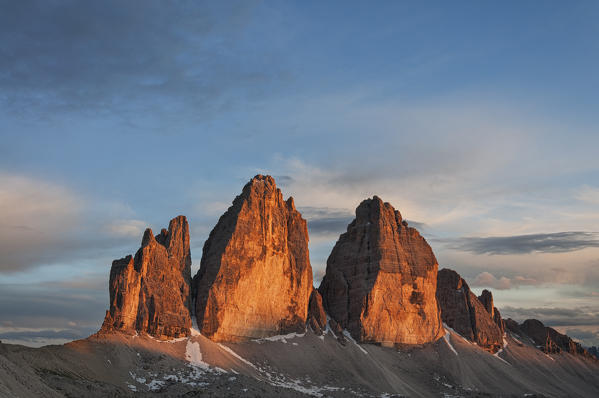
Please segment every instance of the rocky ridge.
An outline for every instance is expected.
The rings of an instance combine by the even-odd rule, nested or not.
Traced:
[[[443,322],[465,338],[476,343],[493,354],[503,347],[503,332],[500,326],[503,324],[493,304],[492,294],[486,290],[481,294],[482,302],[470,289],[468,285],[457,272],[449,269],[443,269],[438,272],[438,279],[436,295],[440,306]]]
[[[331,331],[343,345],[347,343],[347,331],[356,341],[383,345],[422,344],[435,341],[443,334],[441,320],[464,337],[492,353],[503,347],[504,330],[527,337],[546,353],[566,352],[590,357],[589,352],[571,339],[536,320],[528,320],[520,325],[511,319],[503,320],[493,301],[492,293],[484,289],[478,298],[456,272],[444,269],[437,273],[437,262],[431,248],[414,228],[410,228],[395,208],[376,197],[363,201],[356,210],[356,218],[340,237],[327,262],[327,271],[318,291],[312,287],[312,273],[309,260],[307,223],[295,208],[292,197],[285,201],[272,176],[258,175],[250,181],[216,225],[205,244],[199,272],[192,282],[190,269],[189,228],[185,216],[176,217],[156,236],[147,228],[137,254],[113,261],[110,276],[110,304],[100,333],[118,331],[147,334],[160,339],[189,336],[194,305],[202,334],[216,341],[238,341],[304,331],[307,326],[318,336]]]
[[[477,297],[456,271],[438,270],[435,256],[425,240],[403,220],[399,212],[376,197],[362,202],[356,211],[356,218],[340,238],[331,255],[320,291],[312,287],[306,224],[290,199],[285,201],[270,176],[255,176],[216,225],[204,247],[200,270],[192,282],[190,273],[189,228],[184,216],[177,217],[156,236],[148,229],[136,254],[113,262],[110,279],[110,307],[100,332],[81,341],[35,349],[0,342],[0,396],[179,396],[200,397],[259,396],[269,397],[290,396],[466,396],[553,396],[596,397],[599,392],[599,361],[572,339],[532,319],[519,324],[511,319],[503,320],[494,304],[492,292],[485,290]],[[197,310],[201,334],[191,329],[193,303]],[[389,350],[386,345],[418,345]],[[441,320],[448,324],[445,332]]]
[[[529,319],[520,324],[511,319],[507,319],[505,324],[507,329],[519,336],[526,336],[532,340],[536,346],[544,352],[555,354],[563,352],[567,352],[574,355],[581,355],[587,357],[591,357],[591,355],[581,344],[574,341],[568,336],[560,333],[556,330],[550,327],[545,326],[542,322],[536,319]]]

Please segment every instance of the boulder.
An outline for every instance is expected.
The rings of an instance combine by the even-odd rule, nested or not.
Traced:
[[[387,345],[406,344],[422,344],[435,341],[444,334],[435,294],[436,288],[438,263],[429,245],[416,229],[409,227],[398,211],[376,196],[363,201],[356,209],[356,218],[347,226],[347,231],[340,236],[327,261],[326,273],[319,288],[327,314],[342,328],[347,330],[356,341]]]
[[[438,272],[437,297],[441,310],[442,321],[465,338],[476,343],[483,348],[493,353],[498,351],[503,345],[503,333],[494,320],[487,308],[494,309],[490,292],[483,294],[487,307],[479,299],[470,289],[468,285],[457,272],[449,269],[443,269]]]
[[[312,289],[312,270],[309,259],[307,224],[295,207],[291,196],[286,202],[271,176],[258,175],[245,185],[241,194],[235,198],[231,207],[222,215],[205,243],[199,270],[194,279],[196,290],[196,314],[201,333],[215,341],[239,341],[295,332],[304,332],[307,319],[309,299]]]
[[[164,229],[155,237],[149,228],[144,232],[141,247],[134,256],[129,255],[112,263],[109,282],[110,308],[107,312],[101,331],[118,330],[131,333],[136,331],[164,339],[189,335],[192,323],[190,307],[191,301],[191,261],[189,241],[189,228],[185,216],[178,216],[170,221],[168,230]]]

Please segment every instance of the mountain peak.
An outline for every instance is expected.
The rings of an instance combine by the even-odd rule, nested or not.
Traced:
[[[233,204],[219,220],[204,246],[200,269],[194,279],[197,293],[196,308],[198,323],[202,334],[216,341],[236,341],[304,330],[307,317],[309,297],[312,290],[312,269],[309,261],[308,246],[308,234],[306,222],[295,208],[293,199],[284,200],[272,177],[257,175],[244,186],[242,194],[236,197]]]
[[[347,329],[356,340],[364,342],[374,342],[386,345],[403,344],[421,344],[437,340],[443,332],[435,295],[437,279],[437,261],[430,247],[415,229],[403,227],[400,213],[389,204],[376,196],[361,202],[356,211],[356,217],[348,227],[347,232],[341,235],[328,259],[326,273],[319,288],[326,311],[341,327]]]
[[[185,216],[179,216],[171,220],[168,230],[163,229],[159,235],[154,236],[151,229],[147,228],[144,233],[141,247],[134,256],[128,256],[112,263],[109,286],[110,296],[110,306],[102,326],[102,331],[119,330],[130,333],[135,331],[149,334],[162,339],[189,335],[191,324],[190,299],[191,295],[191,259],[189,247],[189,228]]]

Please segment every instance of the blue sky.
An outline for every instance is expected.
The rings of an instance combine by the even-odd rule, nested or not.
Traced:
[[[321,277],[328,254],[361,200],[376,194],[392,204],[428,238],[442,266],[457,269],[476,290],[490,286],[503,313],[521,320],[535,316],[591,344],[599,344],[599,186],[598,133],[599,5],[595,2],[355,2],[169,2],[0,2],[0,338],[33,344],[70,339],[98,328],[108,303],[107,281],[111,260],[135,251],[146,226],[158,229],[179,213],[191,220],[194,270],[209,231],[247,180],[257,173],[271,173],[309,221],[311,258],[316,278]]]

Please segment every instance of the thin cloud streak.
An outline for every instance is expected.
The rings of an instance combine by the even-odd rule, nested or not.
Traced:
[[[535,252],[554,253],[560,253],[576,251],[588,248],[594,248],[599,247],[599,233],[593,232],[574,231],[570,232],[564,232],[540,234],[533,234],[497,237],[466,237],[450,239],[437,239],[437,241],[445,244],[447,248],[454,250],[469,252],[477,254],[505,255],[512,254],[526,254]]]
[[[538,319],[548,326],[557,325],[599,325],[599,306],[592,307],[586,306],[574,308],[546,307],[538,307],[526,308],[509,306],[505,306],[499,308],[504,318],[511,318],[521,322],[527,319]]]
[[[63,185],[30,176],[0,173],[0,213],[2,220],[0,227],[0,274],[24,272],[37,267],[62,263],[67,264],[87,262],[108,256],[115,258],[121,255],[120,251],[133,249],[140,240],[144,229],[148,227],[148,223],[141,220],[130,218],[132,211],[125,206],[98,198],[88,198]]]

